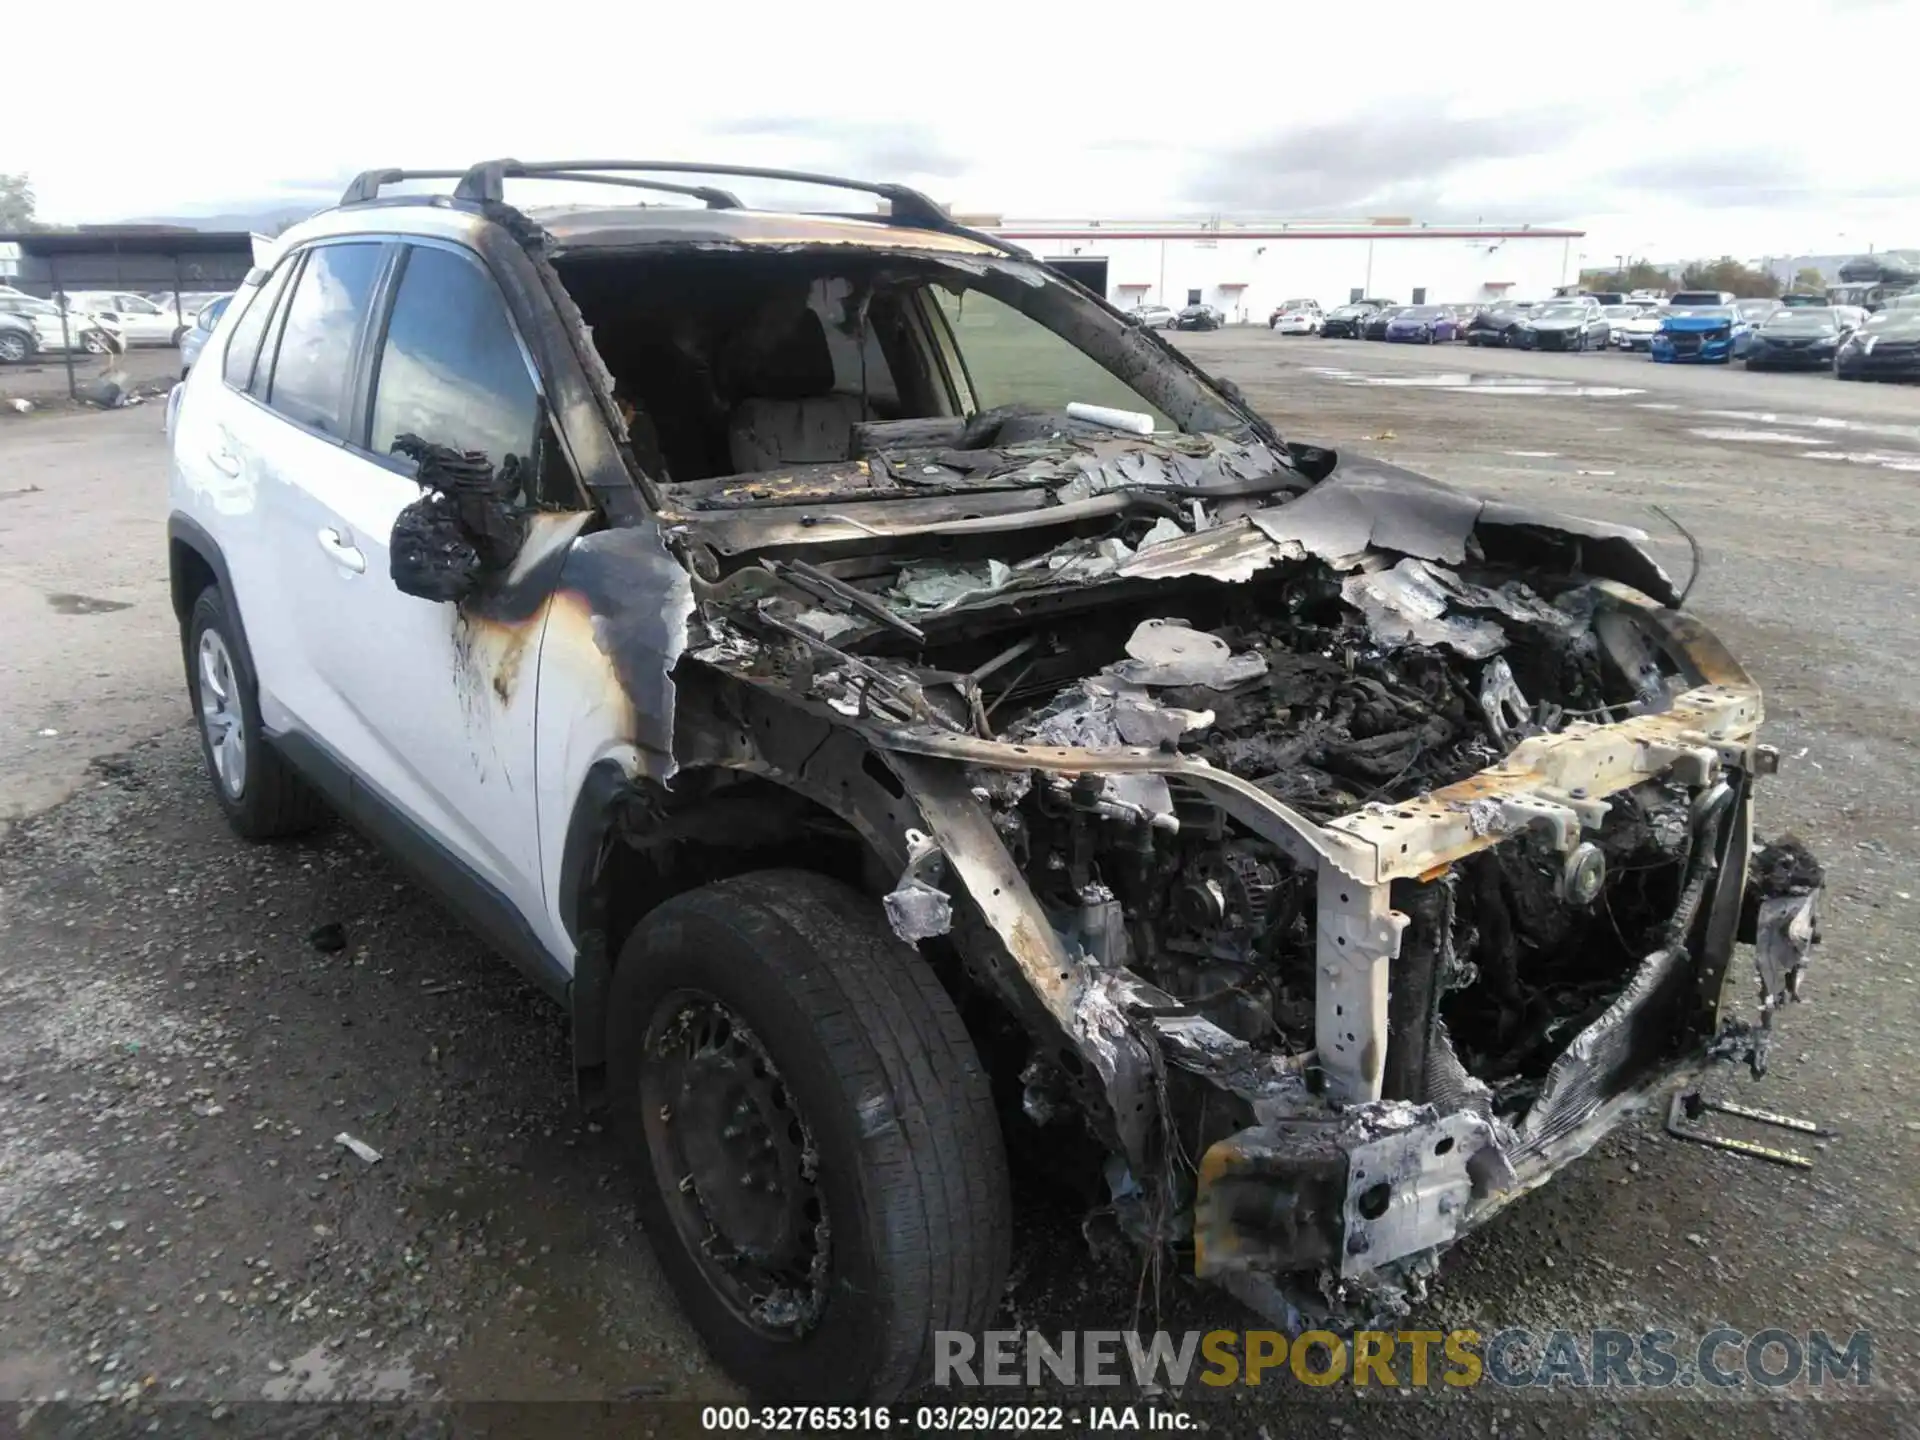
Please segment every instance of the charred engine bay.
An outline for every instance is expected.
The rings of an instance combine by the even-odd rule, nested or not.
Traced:
[[[1369,804],[1402,802],[1495,765],[1525,737],[1628,713],[1648,700],[1593,628],[1602,596],[1583,579],[1492,563],[1474,554],[1459,568],[1376,553],[1339,567],[1313,559],[1275,564],[1236,584],[1201,575],[1149,582],[1115,570],[1154,545],[1146,519],[1022,554],[995,535],[999,558],[842,560],[837,573],[773,565],[798,593],[766,592],[712,620],[703,658],[880,728],[933,729],[1016,745],[1153,748],[1232,772],[1322,824]],[[1072,774],[979,768],[972,774],[1002,839],[1060,934],[1101,966],[1130,968],[1258,1048],[1298,1055],[1314,1045],[1315,877],[1176,779],[1150,774]],[[1653,781],[1616,797],[1596,843],[1604,878],[1589,894],[1570,884],[1564,855],[1525,837],[1495,848],[1421,889],[1444,891],[1444,903],[1417,907],[1431,934],[1433,1014],[1499,1114],[1523,1111],[1558,1052],[1612,1003],[1659,937],[1679,898],[1690,831],[1686,789]],[[1404,1098],[1427,1098],[1431,1071],[1406,1085]],[[1076,566],[1092,575],[1077,586],[1059,583]]]

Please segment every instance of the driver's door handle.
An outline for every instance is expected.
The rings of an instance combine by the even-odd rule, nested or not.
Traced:
[[[321,549],[336,563],[355,574],[365,573],[366,565],[365,556],[333,527],[323,527],[317,531],[316,538]]]

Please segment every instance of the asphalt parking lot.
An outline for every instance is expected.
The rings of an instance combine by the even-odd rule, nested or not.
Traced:
[[[617,1157],[571,1103],[562,1018],[349,831],[258,849],[231,838],[200,775],[164,578],[165,476],[159,405],[121,411],[0,418],[0,924],[0,1399],[103,1397],[141,1403],[380,1398],[545,1401],[731,1397],[675,1311],[634,1224]],[[1668,1139],[1652,1119],[1630,1127],[1457,1249],[1418,1322],[1425,1328],[1873,1331],[1872,1387],[1810,1398],[1699,1389],[1629,1397],[1478,1391],[1422,1401],[1341,1389],[1314,1394],[1313,1423],[1365,1434],[1904,1434],[1915,1390],[1920,1119],[1906,1082],[1920,1064],[1920,969],[1911,935],[1920,916],[1920,574],[1920,389],[1665,366],[1622,355],[1543,355],[1314,340],[1249,329],[1178,337],[1195,359],[1238,384],[1289,436],[1373,453],[1465,487],[1646,526],[1669,570],[1688,572],[1689,547],[1648,507],[1661,504],[1698,537],[1706,558],[1690,602],[1764,685],[1783,772],[1764,791],[1763,831],[1796,830],[1828,863],[1827,944],[1763,1085],[1722,1073],[1712,1091],[1838,1128],[1802,1173]],[[1090,1263],[1074,1216],[1031,1192],[1003,1317],[1008,1328],[1208,1328],[1252,1323],[1223,1296]],[[1299,1415],[1244,1389],[1227,1398],[1177,1396],[1222,1433],[1279,1436]],[[371,1165],[334,1142],[344,1132],[381,1152]]]

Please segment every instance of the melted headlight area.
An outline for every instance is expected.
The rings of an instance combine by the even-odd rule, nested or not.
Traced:
[[[1295,1051],[1311,1046],[1313,1024],[1313,877],[1270,844],[1238,832],[1218,808],[1199,801],[1176,802],[1164,819],[1107,805],[1101,776],[1036,776],[1019,801],[1000,812],[996,826],[1057,931],[1101,967],[1130,969],[1192,1006],[1222,1029],[1252,1044]]]

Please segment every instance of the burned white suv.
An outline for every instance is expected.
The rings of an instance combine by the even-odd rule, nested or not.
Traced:
[[[712,1352],[751,1389],[783,1400],[895,1396],[926,1373],[937,1330],[981,1330],[998,1304],[1009,1260],[1008,1155],[1077,1172],[1108,1219],[1274,1317],[1382,1318],[1416,1301],[1439,1251],[1714,1058],[1762,1063],[1775,1007],[1793,997],[1816,931],[1820,869],[1799,846],[1754,847],[1760,693],[1627,530],[1467,496],[1387,464],[1290,441],[1155,335],[1013,246],[961,228],[915,191],[821,177],[690,164],[489,162],[440,198],[381,193],[420,174],[369,172],[247,281],[172,403],[171,580],[214,793],[243,835],[285,835],[335,808],[378,836],[570,1012],[582,1096],[626,1127],[646,1234]],[[678,173],[853,191],[867,214],[769,213]],[[522,212],[502,192],[525,177],[689,203]]]

